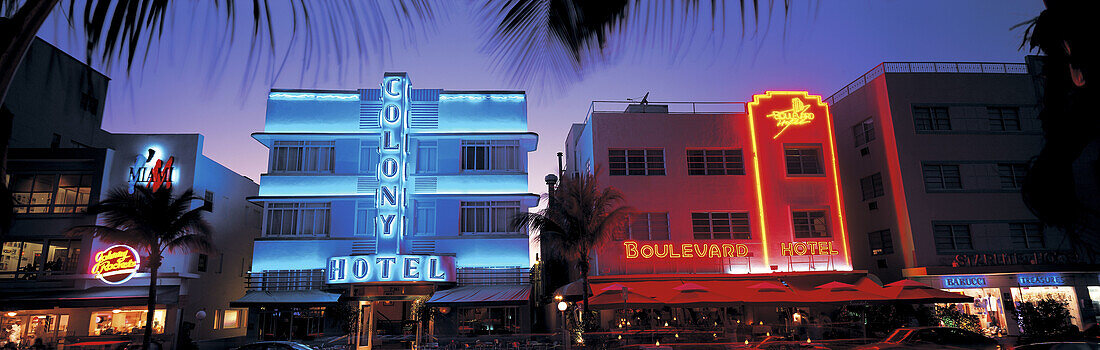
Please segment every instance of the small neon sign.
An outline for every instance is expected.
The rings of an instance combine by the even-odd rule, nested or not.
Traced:
[[[627,259],[649,259],[653,258],[672,259],[697,258],[714,258],[745,257],[750,256],[749,249],[746,244],[736,243],[725,243],[721,244],[713,243],[705,243],[699,244],[695,243],[671,244],[640,244],[635,241],[623,241],[625,255]]]
[[[115,245],[101,251],[97,252],[94,256],[91,272],[95,277],[108,284],[119,284],[124,283],[130,279],[138,270],[140,266],[140,257],[135,249],[126,245]]]
[[[1057,274],[1023,274],[1017,276],[1017,281],[1020,286],[1030,287],[1031,286],[1051,286],[1066,285],[1065,277]]]
[[[838,250],[834,249],[834,242],[830,241],[800,241],[796,242],[780,242],[781,254],[784,256],[829,255],[837,255],[841,254]]]
[[[814,118],[814,113],[808,111],[811,105],[803,103],[798,97],[792,99],[792,108],[785,110],[773,111],[766,115],[766,118],[775,119],[777,128],[781,128],[778,133],[773,136],[773,139],[776,139],[791,126],[805,125],[810,123]]]
[[[944,277],[941,281],[944,288],[966,288],[983,287],[987,286],[988,282],[986,276],[966,276],[956,277]]]

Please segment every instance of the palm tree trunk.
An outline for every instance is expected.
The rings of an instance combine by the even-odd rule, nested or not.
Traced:
[[[152,263],[150,267],[150,279],[148,295],[147,313],[146,320],[145,331],[143,339],[143,350],[149,350],[150,348],[151,340],[153,332],[153,325],[155,312],[157,292],[157,279],[159,268],[161,264],[161,257],[159,253],[153,253],[157,256],[151,256]]]
[[[585,328],[586,322],[585,318],[589,316],[589,290],[590,286],[588,277],[589,273],[589,263],[587,255],[583,256],[579,262],[583,284],[582,294],[584,301],[582,318],[581,316],[580,321],[582,332]]]

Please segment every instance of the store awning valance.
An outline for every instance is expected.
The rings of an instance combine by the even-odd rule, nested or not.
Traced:
[[[39,292],[31,294],[8,294],[0,295],[0,310],[34,309],[60,307],[102,307],[141,306],[147,303],[149,288],[144,286],[121,286],[117,287],[99,287],[82,290],[47,292]],[[179,298],[179,286],[157,286],[157,304],[171,305],[177,303]]]
[[[230,302],[230,306],[247,306],[263,304],[325,304],[336,303],[341,295],[317,290],[299,290],[295,291],[249,291],[241,298],[234,301]]]
[[[468,286],[445,290],[436,292],[427,303],[436,306],[444,306],[448,305],[461,306],[493,306],[522,305],[527,303],[530,299],[531,288],[530,285],[508,285],[506,286]]]

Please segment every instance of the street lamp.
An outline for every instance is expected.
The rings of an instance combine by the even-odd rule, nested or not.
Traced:
[[[562,325],[563,341],[563,347],[568,349],[569,345],[569,340],[567,331],[566,327],[565,312],[568,307],[567,303],[563,301],[559,301],[557,305],[558,310],[561,312]],[[560,300],[561,296],[558,296],[555,298]]]

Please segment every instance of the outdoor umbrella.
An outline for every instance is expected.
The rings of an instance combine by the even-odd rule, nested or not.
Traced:
[[[864,302],[871,301],[880,301],[889,300],[889,298],[883,295],[874,293],[856,285],[835,281],[817,286],[812,292],[808,293],[807,299],[815,302],[832,303]],[[873,282],[875,291],[883,289]]]
[[[642,308],[654,309],[663,307],[663,303],[651,297],[636,293],[632,289],[616,283],[602,289],[599,294],[588,298],[589,308],[598,309]]]
[[[806,301],[804,296],[785,285],[775,282],[766,281],[752,284],[747,286],[743,286],[739,288],[742,292],[736,295],[745,302],[756,303],[780,303],[799,302]]]
[[[721,307],[730,306],[731,304],[740,301],[729,296],[711,291],[709,288],[693,283],[688,282],[672,288],[676,293],[663,301],[671,306],[688,308],[699,307]]]
[[[891,299],[899,301],[919,304],[938,303],[972,303],[974,298],[958,293],[949,292],[934,288],[926,284],[910,280],[903,280],[886,285],[882,290],[881,294]]]

